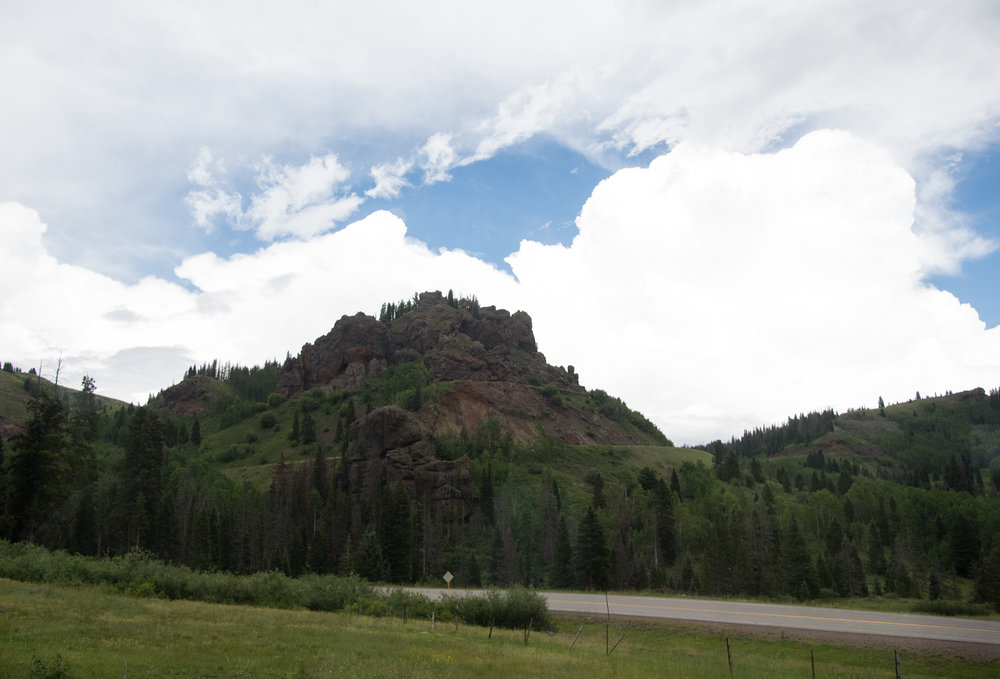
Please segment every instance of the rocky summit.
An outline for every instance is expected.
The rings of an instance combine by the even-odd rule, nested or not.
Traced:
[[[378,319],[362,313],[340,318],[329,333],[303,346],[298,356],[287,361],[277,382],[277,392],[292,399],[310,390],[354,391],[396,366],[422,361],[433,383],[448,383],[450,387],[437,397],[413,409],[416,417],[433,436],[464,431],[473,432],[482,420],[493,418],[520,443],[533,441],[541,428],[549,435],[569,444],[598,444],[623,445],[659,442],[628,422],[628,418],[616,417],[590,401],[573,367],[551,367],[537,347],[529,314],[456,302],[438,292],[425,292],[417,296],[402,315]]]

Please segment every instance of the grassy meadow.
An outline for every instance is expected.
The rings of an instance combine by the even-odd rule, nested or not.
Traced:
[[[729,675],[725,635],[678,624],[611,624],[609,638],[612,645],[624,633],[625,637],[610,656],[606,655],[605,625],[600,621],[561,618],[556,633],[532,633],[525,644],[524,631],[485,628],[422,620],[403,620],[300,610],[286,610],[133,597],[94,587],[69,587],[23,583],[0,579],[0,677],[355,677],[546,677],[719,677]],[[810,650],[815,658],[817,677],[896,677],[892,650],[785,641],[732,634],[733,677],[810,677]],[[923,654],[900,652],[901,677],[996,677],[998,664],[956,658],[938,653]],[[575,648],[569,648],[583,623]]]

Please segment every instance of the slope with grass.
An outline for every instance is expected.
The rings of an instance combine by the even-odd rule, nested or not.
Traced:
[[[817,676],[896,677],[892,648],[864,648],[759,637],[736,633],[728,636],[683,625],[639,624],[615,620],[607,631],[603,622],[563,618],[555,634],[525,633],[443,623],[304,611],[288,611],[131,597],[92,589],[23,584],[0,579],[0,672],[9,677],[169,676],[174,677],[339,677],[343,676],[486,677],[683,677],[725,676],[731,659],[735,676],[778,678],[807,676],[814,665]],[[963,659],[946,654],[903,651],[899,656],[901,677],[994,677],[997,665],[985,660]],[[621,637],[621,641],[610,655],[605,651]]]

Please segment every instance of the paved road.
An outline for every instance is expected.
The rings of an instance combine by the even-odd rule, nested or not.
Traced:
[[[612,616],[643,617],[747,626],[757,626],[829,633],[903,637],[913,639],[984,644],[1000,646],[1000,622],[924,615],[887,613],[799,606],[669,598],[611,595],[607,598]],[[547,599],[551,611],[605,616],[607,612],[604,594],[563,593],[541,592]],[[447,593],[445,589],[417,589],[429,597],[437,597]],[[466,590],[453,590],[452,594],[465,594]]]

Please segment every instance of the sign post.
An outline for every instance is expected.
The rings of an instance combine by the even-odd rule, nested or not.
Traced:
[[[448,585],[448,595],[450,599],[450,589],[451,583],[454,577],[450,571],[448,571],[444,574],[443,578]]]

